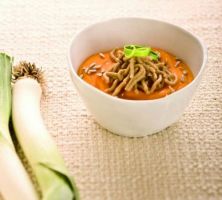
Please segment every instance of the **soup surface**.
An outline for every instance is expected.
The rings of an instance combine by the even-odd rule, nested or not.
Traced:
[[[141,58],[133,57],[135,58],[125,58],[123,52],[123,48],[119,48],[111,51],[95,54],[87,58],[80,66],[78,70],[78,74],[83,80],[102,91],[114,96],[125,99],[138,100],[145,100],[162,98],[182,88],[188,84],[193,80],[193,75],[187,64],[173,55],[159,48],[151,48],[154,52],[158,53],[158,60],[153,60],[149,57]]]

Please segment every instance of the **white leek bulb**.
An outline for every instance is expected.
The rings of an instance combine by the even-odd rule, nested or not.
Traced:
[[[75,200],[79,199],[78,193],[73,180],[68,171],[61,156],[58,151],[54,142],[44,125],[40,110],[40,101],[42,93],[41,83],[42,79],[42,72],[32,64],[23,62],[14,69],[15,81],[13,88],[13,103],[12,111],[13,125],[19,142],[30,164],[35,175],[41,191],[43,200]]]
[[[15,151],[11,138],[9,130],[9,120],[11,112],[11,78],[12,58],[4,53],[0,53],[0,192],[5,200],[23,200],[27,199],[32,200],[37,200],[37,195],[32,184],[30,179],[18,156]]]

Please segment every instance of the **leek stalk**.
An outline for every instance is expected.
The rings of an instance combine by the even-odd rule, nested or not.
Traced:
[[[42,89],[41,85],[42,81],[42,72],[32,64],[23,62],[15,68],[13,73],[15,81],[13,88],[12,116],[14,129],[19,142],[30,164],[35,175],[40,188],[43,200],[78,200],[79,198],[78,192],[73,179],[70,175],[61,156],[58,151],[54,142],[44,125],[40,110],[40,101],[42,93]]]
[[[9,122],[11,111],[11,72],[13,59],[9,56],[4,53],[0,53],[0,192],[5,200],[23,200],[27,199],[32,200],[37,200],[37,195],[25,169],[22,164],[17,155],[10,135],[9,128]]]

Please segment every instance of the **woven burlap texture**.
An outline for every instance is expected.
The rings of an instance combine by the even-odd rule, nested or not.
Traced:
[[[15,62],[25,59],[43,67],[47,81],[46,97],[42,101],[42,111],[45,122],[77,183],[83,200],[195,200],[222,199],[222,60],[221,56],[222,50],[222,0],[140,0],[62,0],[47,0],[43,1],[29,0],[0,0],[0,49],[6,51],[15,57]],[[170,127],[154,135],[142,138],[127,138],[114,135],[97,124],[88,112],[73,85],[70,79],[67,67],[67,53],[70,40],[75,33],[90,24],[101,20],[122,16],[150,17],[164,20],[181,26],[201,37],[208,47],[208,64],[201,83],[194,97],[186,111],[179,121]]]

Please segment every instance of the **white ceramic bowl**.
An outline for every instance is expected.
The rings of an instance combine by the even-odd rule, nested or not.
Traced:
[[[178,120],[184,111],[192,97],[199,83],[206,64],[207,56],[207,50],[201,41],[194,35],[177,26],[164,22],[151,19],[133,18],[118,18],[94,24],[86,28],[74,36],[69,49],[68,56],[70,73],[74,84],[88,109],[99,124],[112,132],[123,136],[138,137],[155,133],[167,127]],[[126,100],[114,97],[103,92],[88,84],[77,75],[77,70],[80,64],[89,56],[96,53],[106,51],[116,47],[120,47],[126,44],[136,44],[147,45],[161,48],[185,60],[194,74],[195,78],[191,83],[182,89],[166,97],[154,100]]]

